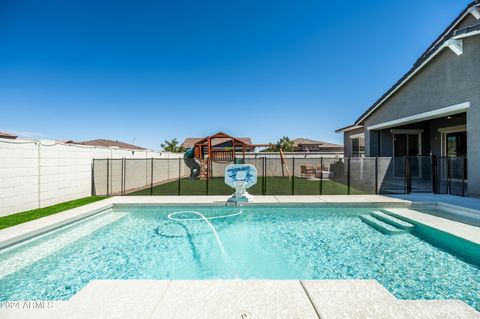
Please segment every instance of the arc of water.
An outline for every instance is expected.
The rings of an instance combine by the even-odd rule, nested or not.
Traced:
[[[205,221],[212,231],[215,237],[217,244],[219,247],[223,256],[226,257],[227,255],[223,245],[216,230],[212,224],[210,223],[209,219],[222,218],[234,216],[238,215],[242,213],[242,211],[239,212],[239,213],[228,215],[219,216],[207,218],[201,213],[194,211],[177,211],[179,212],[170,213],[167,217],[170,219],[178,221],[187,220],[201,220]],[[188,219],[178,218],[172,217],[178,214],[183,214],[181,213],[186,213],[193,214],[201,217],[199,218],[193,218]]]

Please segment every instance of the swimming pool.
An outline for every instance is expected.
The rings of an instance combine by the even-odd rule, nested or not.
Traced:
[[[480,310],[480,268],[409,233],[398,235],[385,235],[361,221],[360,216],[379,209],[374,207],[332,206],[250,206],[246,207],[192,206],[183,207],[165,206],[117,206],[112,209],[25,242],[0,251],[0,301],[13,300],[67,300],[92,280],[97,279],[376,279],[399,299],[459,299]],[[184,211],[194,211],[203,214],[207,220],[196,214]]]

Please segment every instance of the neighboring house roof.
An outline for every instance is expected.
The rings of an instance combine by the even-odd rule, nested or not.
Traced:
[[[442,50],[447,42],[455,37],[468,35],[470,33],[471,35],[478,34],[477,31],[480,30],[480,20],[475,20],[478,22],[464,28],[456,29],[463,20],[470,14],[479,14],[478,8],[480,7],[480,0],[475,0],[468,5],[458,16],[425,51],[405,75],[401,78],[387,91],[371,106],[355,121],[355,125],[361,125],[365,119],[379,107],[398,89],[404,84],[420,69],[429,62],[432,57]],[[337,132],[345,130],[339,129]]]
[[[18,136],[2,131],[0,131],[0,138],[9,139],[16,139],[17,137]]]
[[[297,138],[293,140],[293,145],[294,147],[298,147],[302,145],[317,145],[321,148],[326,148],[337,147],[341,148],[344,146],[343,145],[331,143],[323,141],[319,141],[305,138]]]
[[[116,140],[117,141],[105,139],[97,139],[95,140],[91,140],[80,142],[68,141],[67,143],[93,146],[106,147],[117,147],[122,149],[135,150],[146,150],[148,149],[142,147],[127,143]]]
[[[202,140],[206,138],[204,137],[200,138],[187,138],[183,141],[182,146],[184,148],[192,148],[196,143],[201,141]],[[216,146],[232,140],[229,138],[215,138],[212,142],[212,146]],[[239,140],[245,144],[251,145],[253,143],[252,142],[251,138],[247,137],[240,137],[235,139]]]

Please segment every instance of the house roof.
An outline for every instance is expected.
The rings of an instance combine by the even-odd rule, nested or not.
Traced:
[[[352,124],[354,125],[351,125],[337,129],[335,132],[338,133],[342,132],[349,131],[357,129],[363,128],[363,125],[358,125]]]
[[[0,138],[11,139],[16,139],[17,137],[18,136],[2,131],[0,131]]]
[[[475,0],[469,4],[425,51],[417,60],[404,76],[403,76],[371,106],[355,121],[355,125],[359,125],[374,111],[379,107],[399,88],[410,79],[409,78],[427,63],[428,63],[430,58],[436,54],[439,50],[443,49],[443,45],[449,40],[458,35],[479,30],[480,26],[480,19],[473,25],[455,31],[455,29],[475,7],[480,7],[480,0]]]
[[[182,146],[184,148],[191,148],[196,144],[201,141],[206,139],[206,137],[196,138],[188,137],[190,138],[187,138],[183,141]],[[212,140],[212,146],[216,146],[231,140],[231,138],[216,138]],[[251,145],[253,143],[252,142],[251,138],[247,137],[235,137],[235,139],[245,144]]]
[[[297,147],[301,145],[320,145],[318,146],[322,148],[333,147],[339,147],[339,148],[343,147],[343,145],[331,143],[323,141],[314,140],[305,138],[297,138],[293,140],[293,143],[294,147]]]
[[[93,146],[108,147],[117,147],[122,149],[135,150],[146,150],[148,149],[142,147],[131,144],[116,140],[100,139],[94,139],[96,140],[91,140],[79,142],[69,141],[66,143],[85,145]]]

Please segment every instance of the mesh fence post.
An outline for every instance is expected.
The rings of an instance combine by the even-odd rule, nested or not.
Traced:
[[[267,195],[267,162],[268,162],[266,157],[264,157],[264,186],[263,184],[264,188],[264,193],[262,194]]]
[[[350,195],[350,180],[351,166],[350,159],[352,158],[348,157],[347,160],[347,194]]]
[[[111,159],[107,158],[107,180],[106,184],[107,188],[106,195],[109,196],[109,188],[110,184],[109,186],[110,176],[110,160]]]
[[[120,183],[121,183],[120,189],[120,193],[123,197],[124,193],[124,160],[122,157],[121,162],[121,179]]]
[[[126,158],[123,158],[123,173],[124,171],[123,176],[123,195],[126,195],[126,168],[127,170],[126,162]]]
[[[291,192],[293,196],[295,193],[295,157],[293,157],[292,160],[292,177]]]
[[[411,167],[410,159],[409,157],[405,157],[405,174],[406,178],[405,179],[406,187],[405,192],[406,194],[410,194],[411,192],[411,176],[410,165]]]
[[[323,193],[323,156],[321,156],[320,159],[320,179],[319,184],[320,182],[319,189],[319,194],[322,195]]]
[[[181,158],[178,158],[178,167],[179,165],[178,172],[178,187],[177,192],[179,197],[181,194]]]
[[[154,159],[152,156],[151,161],[151,171],[150,188],[150,196],[154,195],[153,194],[153,175],[154,163]]]
[[[94,178],[95,163],[95,159],[93,159],[91,166],[91,196],[94,196],[95,195]]]
[[[451,194],[451,161],[450,157],[446,157],[447,165],[447,194]]]
[[[465,184],[466,178],[467,162],[467,158],[465,157],[463,157],[463,167],[462,171],[463,175],[462,182],[462,196],[465,196]]]
[[[206,181],[206,195],[210,194],[209,193],[209,177],[210,179],[209,173],[207,168]],[[211,159],[207,158],[207,167],[209,167],[209,163],[208,163],[210,160]]]
[[[378,157],[379,156],[375,157],[375,194],[377,195],[379,193],[378,184]]]

